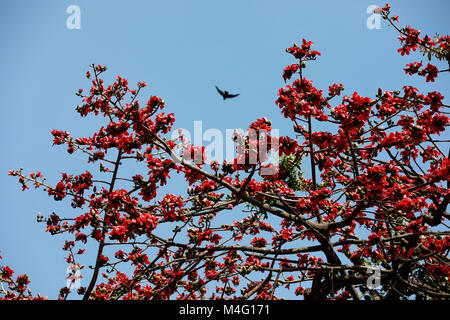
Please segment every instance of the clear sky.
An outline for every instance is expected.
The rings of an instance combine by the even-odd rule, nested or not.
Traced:
[[[16,178],[6,176],[9,170],[23,167],[25,173],[40,170],[53,184],[62,172],[79,174],[87,169],[82,157],[68,155],[64,148],[52,147],[51,129],[69,130],[75,136],[89,135],[95,128],[96,121],[79,117],[74,108],[81,101],[73,94],[80,88],[88,89],[90,82],[83,76],[91,63],[107,65],[106,81],[119,75],[128,79],[131,85],[143,80],[149,85],[143,93],[157,95],[166,101],[166,112],[174,112],[176,117],[175,127],[193,129],[193,121],[202,120],[204,129],[245,128],[258,117],[267,116],[282,135],[291,134],[292,125],[284,119],[274,103],[278,89],[285,85],[281,76],[284,67],[294,62],[284,49],[303,38],[314,42],[314,49],[322,52],[322,57],[308,66],[305,76],[319,88],[327,89],[333,83],[344,83],[346,95],[357,91],[362,95],[374,97],[379,86],[386,90],[401,89],[403,85],[413,85],[426,92],[437,90],[447,97],[449,81],[448,73],[438,78],[438,83],[425,83],[424,79],[407,76],[403,71],[405,64],[423,58],[417,55],[402,57],[396,51],[399,46],[396,32],[382,20],[380,29],[369,30],[366,25],[368,5],[384,6],[385,1],[304,1],[294,0],[162,1],[60,0],[48,1],[2,0],[0,4],[0,76],[1,108],[0,127],[1,139],[0,178],[0,248],[4,261],[19,274],[26,273],[30,276],[32,291],[53,298],[57,297],[58,289],[65,285],[66,270],[65,253],[61,249],[64,239],[43,232],[45,226],[36,222],[37,211],[48,216],[53,210],[62,216],[71,214],[70,202],[56,203],[43,192],[32,190],[22,193]],[[400,15],[400,25],[410,25],[430,35],[449,33],[450,1],[390,1],[392,13]],[[67,29],[67,7],[73,4],[81,8],[81,29]],[[224,102],[216,92],[215,85],[241,95],[237,98]]]

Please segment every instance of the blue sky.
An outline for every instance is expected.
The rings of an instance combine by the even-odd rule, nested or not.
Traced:
[[[283,118],[274,102],[278,89],[285,85],[281,76],[284,67],[294,62],[284,49],[303,38],[315,42],[314,48],[323,54],[318,60],[308,65],[305,75],[319,88],[327,89],[333,83],[344,83],[346,95],[355,91],[373,98],[379,86],[386,90],[400,89],[404,85],[413,85],[426,92],[436,90],[447,96],[449,75],[442,75],[436,83],[425,83],[424,78],[413,78],[403,73],[405,63],[421,60],[422,56],[402,57],[396,51],[399,46],[396,32],[382,20],[381,29],[368,30],[366,8],[373,4],[383,6],[386,2],[366,1],[270,1],[266,0],[194,1],[80,1],[0,1],[0,68],[1,108],[0,127],[2,156],[0,160],[0,248],[4,261],[19,274],[29,273],[32,291],[56,299],[58,289],[65,285],[66,265],[61,247],[65,238],[50,236],[35,219],[37,212],[47,215],[54,211],[62,215],[71,210],[69,203],[56,203],[43,192],[33,190],[22,193],[16,179],[7,176],[8,170],[22,168],[29,172],[40,169],[52,184],[64,172],[78,174],[86,170],[84,158],[67,154],[63,148],[52,147],[50,132],[53,128],[67,130],[77,137],[90,134],[98,123],[91,118],[81,119],[74,109],[80,101],[74,94],[78,88],[88,89],[89,81],[83,76],[91,63],[107,65],[106,82],[119,75],[128,79],[131,85],[143,80],[149,85],[143,93],[158,95],[166,101],[166,112],[175,112],[176,120],[175,128],[192,130],[194,120],[203,120],[203,129],[245,128],[257,118],[267,116],[282,135],[291,134],[292,125]],[[448,17],[450,1],[390,1],[393,13],[400,15],[400,25],[410,25],[428,34],[448,34],[450,24]],[[66,8],[73,4],[81,8],[81,30],[69,30],[66,26]],[[237,98],[224,102],[216,92],[214,85],[242,94]]]

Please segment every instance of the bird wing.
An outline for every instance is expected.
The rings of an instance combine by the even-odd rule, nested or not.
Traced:
[[[233,98],[238,96],[241,94],[230,94],[226,97],[231,98]]]
[[[224,97],[225,96],[224,92],[220,90],[217,86],[215,86],[218,92]]]

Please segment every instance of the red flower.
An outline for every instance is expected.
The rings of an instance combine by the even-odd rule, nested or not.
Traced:
[[[16,281],[19,288],[19,291],[23,291],[22,292],[26,290],[26,287],[30,282],[27,275],[21,275],[19,276],[18,276]]]
[[[425,68],[418,72],[418,74],[422,76],[426,76],[426,82],[430,82],[428,81],[434,82],[436,77],[438,76],[438,69],[433,65],[429,63],[428,63],[426,68]]]
[[[109,258],[103,255],[100,255],[99,260],[98,260],[100,264],[101,265],[102,265],[106,264],[109,260]]]
[[[294,73],[296,73],[299,68],[299,64],[292,64],[284,69],[283,76],[284,81],[286,82],[286,80],[291,78]]]
[[[344,88],[343,84],[333,84],[333,85],[329,87],[329,95],[332,97],[337,95],[339,96],[344,89]]]
[[[303,38],[301,47],[300,47],[296,44],[289,48],[285,50],[291,54],[297,59],[314,60],[318,54],[320,57],[320,53],[317,51],[311,51],[311,47],[314,43],[311,41],[307,41]]]
[[[411,75],[417,73],[422,66],[422,62],[413,62],[406,65],[406,68],[404,68],[405,73]]]
[[[267,245],[267,241],[263,238],[258,238],[256,237],[252,239],[251,243],[254,247],[258,248],[262,248],[266,246]]]
[[[14,272],[9,266],[5,266],[2,271],[2,278],[6,280],[11,278],[11,277]]]

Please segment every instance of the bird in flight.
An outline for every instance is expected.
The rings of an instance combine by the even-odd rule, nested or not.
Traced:
[[[239,94],[231,94],[227,91],[224,91],[220,90],[216,85],[216,88],[219,93],[223,98],[224,100],[228,98],[233,98],[239,96]]]

